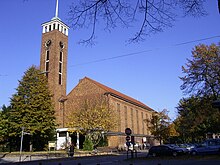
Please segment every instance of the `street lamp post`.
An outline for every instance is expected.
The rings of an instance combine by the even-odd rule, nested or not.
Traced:
[[[62,104],[62,126],[64,129],[65,125],[65,107],[64,102],[68,99],[62,96],[61,97],[58,101]]]
[[[22,149],[23,145],[23,135],[25,134],[30,135],[30,133],[24,132],[25,127],[22,127],[21,138],[20,151],[19,163],[20,162],[21,162]]]

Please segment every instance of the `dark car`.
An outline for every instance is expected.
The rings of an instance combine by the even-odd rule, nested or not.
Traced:
[[[165,145],[161,145],[157,146],[152,146],[149,150],[148,155],[151,156],[170,156],[168,155],[172,156],[175,156],[183,154],[183,151],[182,150],[177,148],[173,148],[169,146]]]
[[[203,154],[216,154],[220,153],[220,139],[209,139],[207,140],[202,143],[195,146],[190,152],[192,155]]]

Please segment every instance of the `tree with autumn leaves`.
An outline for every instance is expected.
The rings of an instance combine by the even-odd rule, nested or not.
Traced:
[[[165,142],[169,142],[172,138],[177,136],[179,135],[175,127],[175,123],[172,123],[170,118],[168,114],[168,110],[166,109],[161,110],[163,111],[157,112],[153,114],[151,119],[146,119],[145,122],[146,122],[149,129],[152,135],[158,140],[159,140],[160,144],[164,143]]]
[[[69,116],[69,121],[68,126],[71,128],[77,128],[77,131],[86,135],[86,139],[90,140],[91,141],[93,146],[97,146],[99,143],[104,137],[104,133],[105,133],[116,128],[117,122],[117,116],[114,111],[109,104],[108,99],[105,95],[97,94],[98,95],[86,96],[80,96],[74,100],[78,102],[76,103],[75,109]]]
[[[165,111],[160,112],[153,115],[150,121],[150,129],[152,134],[159,140],[167,141],[168,138],[177,136],[179,137],[178,141],[187,142],[191,142],[200,141],[205,138],[207,133],[220,133],[220,112],[218,108],[213,107],[213,101],[219,99],[220,89],[220,44],[215,44],[207,45],[201,44],[192,49],[192,58],[187,60],[186,65],[182,67],[182,69],[184,76],[180,77],[183,83],[180,88],[187,97],[181,99],[177,107],[178,117],[173,123],[169,123],[169,117]]]
[[[210,46],[202,44],[195,47],[192,52],[192,59],[187,59],[187,65],[182,67],[183,74],[185,74],[185,76],[179,78],[183,81],[183,85],[182,83],[181,88],[183,90],[185,94],[194,95],[200,97],[210,96],[214,99],[218,99],[220,92],[220,44],[216,45],[217,44],[211,44]]]
[[[219,99],[220,89],[220,44],[216,44],[206,45],[202,44],[195,47],[192,52],[192,59],[187,59],[187,62],[186,66],[183,66],[182,69],[184,76],[179,78],[183,81],[181,88],[187,96],[186,98],[182,98],[179,103],[177,109],[179,115],[175,122],[178,126],[178,131],[184,141],[199,141],[200,139],[204,139],[207,133],[220,133],[220,111],[212,106],[213,101]]]

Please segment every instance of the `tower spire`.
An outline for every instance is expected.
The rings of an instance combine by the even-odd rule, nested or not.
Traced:
[[[56,7],[55,18],[59,17],[58,16],[58,0],[56,0]]]

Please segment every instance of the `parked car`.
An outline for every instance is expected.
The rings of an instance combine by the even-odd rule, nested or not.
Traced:
[[[167,155],[175,156],[180,155],[184,153],[183,150],[176,148],[171,147],[166,145],[161,145],[157,146],[152,146],[149,150],[148,155],[151,156],[169,156]]]
[[[179,144],[178,146],[182,148],[186,148],[188,151],[189,153],[195,146],[195,144],[191,144],[190,143],[186,144]]]
[[[220,153],[220,139],[209,139],[207,140],[202,143],[197,145],[193,148],[192,148],[190,152],[192,155],[203,154],[213,154]]]
[[[166,144],[166,146],[168,146],[174,149],[182,150],[184,154],[185,153],[189,153],[189,150],[186,148],[181,146],[181,148],[179,145],[173,144]]]

